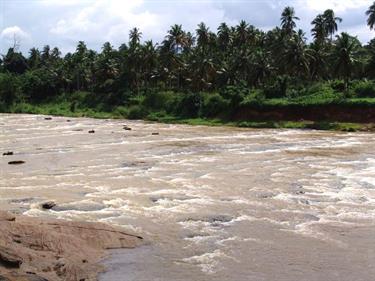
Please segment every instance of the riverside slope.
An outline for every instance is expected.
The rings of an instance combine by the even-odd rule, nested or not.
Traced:
[[[24,216],[16,216],[6,212],[0,211],[0,281],[86,281],[95,280],[98,273],[104,269],[99,263],[105,254],[105,249],[124,248],[132,248],[140,244],[141,238],[124,232],[108,225],[100,223],[73,222],[49,219],[41,219]]]

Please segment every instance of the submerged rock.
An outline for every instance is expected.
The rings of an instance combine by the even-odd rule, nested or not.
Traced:
[[[56,206],[56,205],[51,208],[55,211],[80,211],[87,212],[103,210],[106,206],[104,204],[93,202],[76,202],[78,203],[61,204],[63,205]]]
[[[157,132],[153,132],[152,135],[159,135],[159,133]]]
[[[123,129],[129,131],[133,129],[131,128],[126,125],[125,126],[124,124]]]

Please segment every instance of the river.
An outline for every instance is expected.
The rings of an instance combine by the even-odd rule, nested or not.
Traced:
[[[303,130],[245,129],[236,128],[157,124],[139,121],[57,117],[47,120],[45,116],[0,114],[0,152],[14,151],[13,156],[0,156],[0,209],[36,216],[78,220],[99,221],[117,225],[145,237],[145,246],[138,249],[115,252],[112,258],[105,261],[110,271],[99,278],[103,281],[116,280],[205,281],[217,280],[292,281],[296,280],[374,281],[375,270],[375,133],[349,133]],[[39,204],[46,201],[53,201],[58,204],[52,211],[41,210]],[[26,161],[23,165],[7,165],[12,160]],[[132,130],[123,130],[124,124]]]

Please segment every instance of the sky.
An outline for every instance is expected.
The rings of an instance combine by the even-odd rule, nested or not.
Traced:
[[[45,45],[58,46],[63,54],[74,51],[78,41],[85,41],[89,48],[100,50],[103,43],[109,41],[116,47],[123,43],[128,41],[129,30],[134,27],[140,28],[142,35],[142,40],[151,40],[155,42],[161,42],[170,26],[177,23],[182,25],[185,31],[195,31],[197,24],[203,21],[215,32],[220,22],[226,22],[231,25],[235,25],[242,19],[257,27],[267,31],[280,23],[280,15],[284,7],[293,5],[299,18],[298,27],[303,29],[309,38],[311,28],[310,24],[314,17],[326,9],[333,9],[339,17],[343,18],[343,22],[339,26],[339,32],[345,31],[357,36],[364,44],[375,37],[375,31],[370,31],[366,24],[365,11],[374,1],[362,0],[201,0],[56,0],[0,0],[0,54],[4,54],[9,47],[13,46],[15,39],[19,46],[19,50],[26,54],[31,47],[41,48]]]

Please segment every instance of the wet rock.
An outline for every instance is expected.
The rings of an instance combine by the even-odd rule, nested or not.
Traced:
[[[129,127],[125,125],[124,124],[123,129],[127,131],[131,131],[133,129]]]
[[[152,135],[159,135],[159,133],[157,132],[153,132]]]
[[[52,117],[45,117],[44,120],[52,120]]]
[[[12,151],[6,151],[8,152],[4,152],[3,155],[4,156],[10,156],[14,154]]]
[[[88,133],[93,134],[91,133],[95,133],[95,130],[89,130]]]
[[[0,275],[0,281],[11,281],[11,280],[3,275]]]
[[[15,221],[15,216],[12,214],[8,212],[6,212],[0,211],[0,221]]]
[[[19,160],[15,160],[17,161],[11,161],[7,163],[10,165],[20,165],[25,163],[25,161]]]
[[[219,226],[225,223],[229,222],[233,220],[233,217],[226,215],[213,215],[215,216],[211,216],[203,218],[189,218],[185,220],[188,221],[198,221],[207,222],[211,224],[213,226]]]
[[[49,202],[45,202],[40,205],[42,209],[50,210],[51,209],[55,207],[56,205],[56,203],[52,201],[47,201]]]
[[[310,214],[306,214],[305,213],[304,218],[310,221],[319,221],[320,219],[320,218],[314,215]]]
[[[0,264],[7,268],[19,268],[23,262],[22,258],[13,250],[9,248],[1,246],[0,247]]]
[[[71,122],[71,120],[67,119],[66,122]]]
[[[229,216],[225,215],[218,215],[216,216],[215,216],[208,218],[208,222],[212,223],[216,223],[220,222],[221,223],[228,222],[232,221],[233,218]]]

